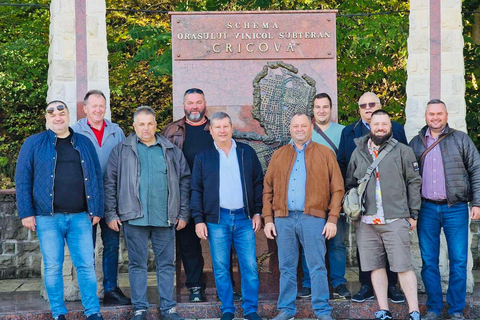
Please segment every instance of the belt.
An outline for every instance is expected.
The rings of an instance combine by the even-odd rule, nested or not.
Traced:
[[[232,214],[237,214],[244,213],[244,208],[234,209],[230,209],[222,208],[221,206],[220,211],[222,212]]]
[[[434,204],[439,205],[444,205],[448,204],[448,201],[445,199],[439,200],[435,200],[424,198],[422,196],[422,201],[423,201]]]

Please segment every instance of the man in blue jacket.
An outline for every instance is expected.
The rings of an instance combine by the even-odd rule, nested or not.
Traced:
[[[232,244],[237,252],[241,274],[244,318],[248,320],[261,320],[257,313],[259,280],[257,270],[255,234],[261,227],[261,219],[263,180],[261,165],[255,152],[250,146],[236,141],[232,139],[233,129],[230,117],[225,112],[216,112],[210,120],[210,131],[215,145],[197,154],[194,162],[191,186],[191,197],[190,206],[195,224],[195,229],[198,237],[209,241],[211,255],[218,296],[221,302],[222,320],[230,320],[234,318],[235,308],[233,300],[233,289],[229,271],[230,263],[230,255]]]
[[[56,100],[49,103],[46,108],[46,119],[48,130],[34,135],[25,140],[18,157],[15,180],[16,184],[17,207],[23,226],[32,231],[37,232],[44,264],[44,280],[53,318],[57,320],[64,320],[67,312],[64,301],[63,281],[62,272],[65,242],[67,243],[77,274],[82,303],[85,309],[84,313],[89,320],[101,320],[99,299],[96,294],[96,281],[92,235],[92,225],[96,225],[104,213],[104,195],[102,175],[97,155],[94,147],[88,138],[75,132],[69,128],[69,110],[64,102]]]
[[[81,119],[71,128],[76,132],[80,133],[88,137],[95,147],[96,152],[99,158],[102,174],[104,176],[109,156],[113,148],[126,138],[121,128],[116,124],[111,122],[105,118],[106,106],[106,99],[104,94],[99,90],[89,90],[85,96],[84,101],[84,110],[86,114],[86,118]],[[119,243],[119,233],[110,229],[104,219],[101,219],[99,223],[101,230],[101,234],[103,245],[103,256],[102,261],[104,294],[103,303],[115,305],[127,305],[131,303],[130,299],[126,297],[117,285],[118,271]],[[96,224],[93,230],[93,240],[95,245],[96,239]]]
[[[346,180],[346,174],[348,165],[352,154],[356,147],[354,139],[369,134],[371,117],[372,113],[382,107],[380,100],[376,94],[372,92],[366,92],[360,98],[358,102],[361,119],[343,129],[339,147],[337,154],[337,158],[344,180]],[[371,281],[371,272],[361,272],[359,255],[357,249],[357,259],[359,267],[359,281],[361,284],[361,288],[359,292],[353,296],[351,300],[355,302],[363,302],[367,299],[374,299],[374,293]],[[396,286],[398,279],[397,274],[390,271],[388,264],[387,271],[389,281],[388,292],[388,296],[393,303],[400,303],[404,302],[405,298],[403,294],[399,292]],[[408,145],[403,126],[393,121],[391,121],[392,126],[393,138],[404,144]]]

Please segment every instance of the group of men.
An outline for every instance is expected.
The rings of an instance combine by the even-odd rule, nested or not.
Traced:
[[[427,125],[408,145],[403,127],[392,121],[375,94],[367,91],[359,100],[360,120],[346,128],[332,121],[332,100],[327,93],[316,94],[313,104],[313,119],[305,113],[295,113],[290,122],[291,142],[274,152],[264,178],[261,165],[254,150],[248,145],[233,139],[233,123],[228,113],[217,112],[207,119],[205,93],[194,87],[184,93],[184,117],[170,124],[158,135],[154,109],[146,106],[138,107],[133,116],[134,131],[126,138],[119,126],[105,119],[106,99],[100,90],[89,91],[84,100],[86,116],[69,129],[69,111],[64,101],[52,101],[45,107],[48,130],[27,138],[19,154],[16,176],[18,213],[25,227],[37,232],[44,263],[44,281],[54,319],[65,319],[62,270],[65,241],[77,271],[82,302],[88,320],[102,319],[97,295],[93,252],[96,230],[93,226],[100,222],[103,244],[104,304],[133,304],[135,320],[145,320],[149,304],[147,298],[147,265],[149,241],[153,247],[162,320],[181,320],[174,297],[174,251],[176,239],[186,275],[186,283],[192,303],[205,301],[201,239],[208,240],[218,297],[221,302],[222,320],[233,320],[236,309],[233,300],[240,300],[245,320],[257,320],[259,278],[257,271],[255,235],[261,228],[263,219],[265,236],[277,242],[280,276],[277,320],[292,320],[296,313],[295,298],[311,298],[314,314],[321,320],[333,320],[329,297],[329,279],[334,298],[351,298],[358,303],[377,296],[379,309],[374,318],[384,320],[393,319],[388,307],[388,299],[398,304],[406,299],[396,286],[398,277],[409,306],[410,320],[420,319],[417,297],[417,282],[410,259],[409,232],[417,226],[423,263],[422,278],[426,287],[428,313],[422,318],[432,320],[439,319],[443,306],[438,262],[441,227],[446,234],[450,263],[450,283],[447,295],[448,313],[455,319],[462,319],[465,305],[469,218],[480,219],[480,157],[473,143],[466,134],[448,127],[446,105],[440,100],[429,101],[425,112]],[[373,163],[377,163],[367,183],[363,216],[355,224],[357,238],[360,291],[352,296],[345,284],[346,257],[345,235],[349,225],[341,208],[344,192],[358,184]],[[130,301],[117,286],[119,235],[122,227],[129,257]],[[232,247],[238,256],[242,296],[235,296],[231,267]],[[300,251],[304,276],[301,290],[297,290],[297,268]],[[329,275],[325,260],[328,251]],[[473,205],[469,216],[468,201]]]

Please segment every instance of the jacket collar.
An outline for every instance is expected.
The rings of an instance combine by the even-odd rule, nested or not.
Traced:
[[[178,131],[180,127],[181,128],[185,128],[186,124],[186,116],[184,116],[184,117],[177,121],[177,127],[175,131]],[[211,130],[210,129],[210,121],[206,115],[205,117],[207,120],[204,130],[207,131]]]
[[[428,128],[428,127],[426,124],[418,133],[420,137],[425,138],[426,132]],[[453,130],[453,129],[449,127],[448,123],[447,123],[444,130],[440,135],[441,136],[448,133]]]
[[[159,143],[162,148],[162,149],[169,148],[174,148],[174,145],[167,139],[161,135],[157,133],[155,134],[157,143]],[[136,149],[137,141],[137,136],[135,132],[133,132],[122,142],[125,146],[126,145],[130,146]]]
[[[57,137],[57,134],[50,129],[48,129],[47,132],[47,134],[49,138],[52,142],[55,142]],[[75,137],[75,133],[71,127],[67,128],[69,129],[70,134],[72,134],[72,144],[74,141]]]
[[[104,121],[106,122],[105,130],[104,128],[104,134],[107,135],[111,133],[109,132],[113,132],[115,131],[115,127],[119,126],[118,125],[112,122],[105,118],[104,117]],[[91,127],[87,124],[87,119],[86,117],[77,121],[77,123],[81,128],[84,131],[91,131]]]

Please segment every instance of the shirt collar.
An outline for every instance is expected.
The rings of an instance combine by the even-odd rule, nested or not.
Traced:
[[[367,128],[370,130],[370,126],[369,123],[368,123],[362,119],[362,122],[366,127]]]
[[[155,137],[156,135],[156,139],[155,143],[154,143],[151,145],[149,146],[160,145],[161,147],[160,138],[156,133]],[[145,144],[141,141],[140,140],[138,136],[136,136],[136,140],[138,144],[139,143],[146,145],[147,144]]]
[[[107,124],[105,120],[103,120],[103,124],[101,129],[99,131],[105,127],[107,126]],[[96,130],[95,128],[91,126],[91,124],[87,119],[87,126],[88,124],[91,128]]]
[[[374,151],[378,151],[380,147],[379,147],[375,145],[374,144],[370,138],[369,138],[367,143],[368,149],[370,152]]]
[[[301,152],[301,151],[305,150],[305,149],[309,144],[311,140],[309,140],[305,143],[304,144],[302,149],[300,150],[298,149],[293,141],[293,139],[291,142],[293,146],[295,151],[297,152]]]
[[[232,140],[232,145],[230,150],[231,150],[237,146],[235,141],[232,137],[231,142]],[[221,150],[218,146],[214,140],[214,145],[216,149],[216,150],[220,152]]]
[[[433,139],[436,139],[432,137],[431,132],[429,127],[428,126],[425,134],[426,139],[427,138],[429,137]],[[442,130],[441,134],[443,134],[445,132],[446,128],[446,127]]]

